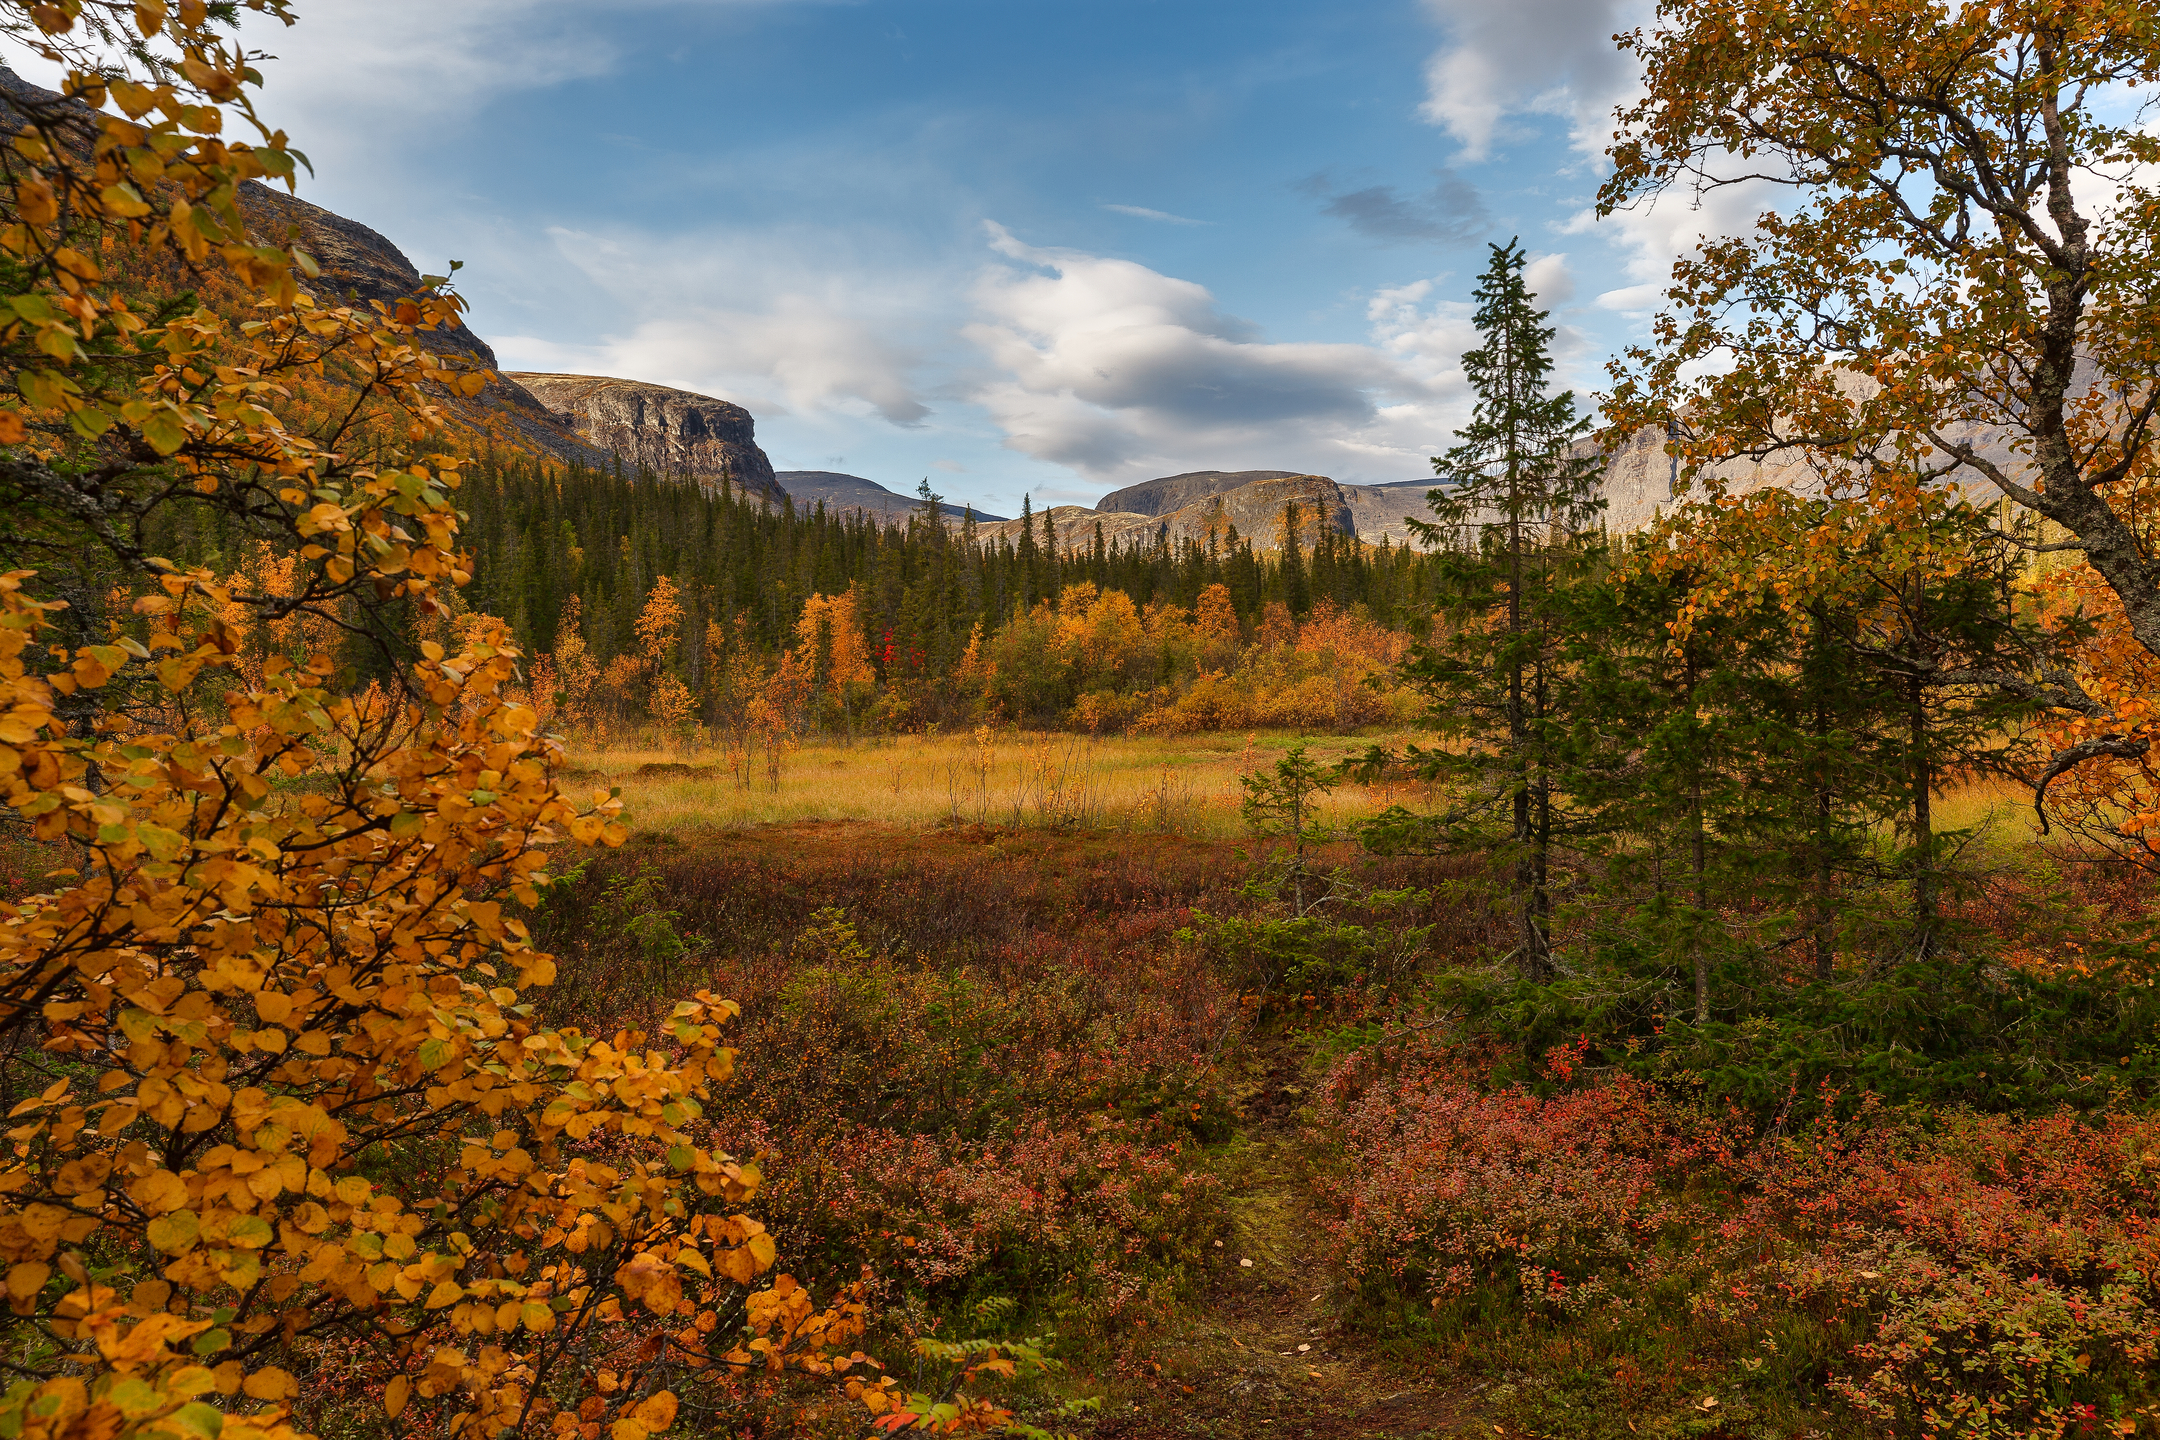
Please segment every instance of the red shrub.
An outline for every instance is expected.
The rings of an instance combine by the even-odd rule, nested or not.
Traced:
[[[1757,1354],[1785,1317],[1807,1317],[1838,1344],[1828,1389],[1860,1414],[1926,1436],[2060,1436],[2121,1423],[2155,1397],[2160,1315],[2160,1118],[1937,1115],[1926,1128],[1867,1106],[1853,1123],[1749,1141],[1724,1122],[1662,1099],[1648,1086],[1624,1078],[1542,1098],[1525,1090],[1481,1091],[1464,1071],[1437,1068],[1359,1090],[1347,1066],[1330,1083],[1351,1177],[1339,1187],[1341,1257],[1354,1277],[1438,1302],[1475,1286],[1513,1285],[1534,1314],[1639,1321],[1659,1279],[1684,1279],[1689,1317],[1709,1344]]]
[[[1052,1300],[1062,1308],[1081,1304],[1099,1317],[1117,1313],[1143,1288],[1137,1272],[1191,1260],[1222,1230],[1221,1181],[1187,1164],[1174,1134],[1160,1123],[1037,1117],[1024,1121],[1012,1137],[976,1142],[883,1129],[854,1129],[813,1153],[789,1152],[784,1142],[765,1197],[793,1254],[815,1250],[838,1269],[867,1264],[933,1291],[987,1287],[1021,1299]]]

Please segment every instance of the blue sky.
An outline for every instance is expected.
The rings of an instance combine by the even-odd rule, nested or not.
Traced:
[[[1699,216],[1684,209],[1589,224],[1606,116],[1634,81],[1606,37],[1639,18],[1631,0],[1336,0],[1332,3],[958,0],[300,0],[300,26],[251,32],[271,52],[264,106],[316,162],[301,194],[386,232],[426,271],[457,257],[474,324],[510,367],[615,374],[716,394],[748,406],[777,467],[846,469],[904,492],[926,474],[943,493],[1009,512],[1029,490],[1038,504],[1088,502],[1115,485],[1194,468],[1284,468],[1367,482],[1418,478],[1466,412],[1458,355],[1473,342],[1467,297],[1491,241],[1520,234],[1559,325],[1569,381],[1593,390],[1606,356],[1643,328],[1648,289]]]

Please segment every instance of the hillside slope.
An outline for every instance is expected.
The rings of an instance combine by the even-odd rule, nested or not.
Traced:
[[[372,228],[285,193],[252,182],[242,187],[240,203],[258,242],[298,243],[319,262],[323,275],[309,287],[321,298],[348,297],[362,301],[393,302],[420,289],[423,275],[395,244]],[[582,440],[526,389],[500,374],[492,347],[463,325],[430,335],[428,344],[439,353],[458,355],[496,373],[477,398],[453,404],[461,421],[487,443],[519,450],[544,460],[568,464],[603,465],[610,457]]]
[[[1228,472],[1210,470],[1184,473],[1143,482],[1109,493],[1098,500],[1094,508],[1105,513],[1128,513],[1162,517],[1188,506],[1259,481],[1296,478],[1304,472],[1267,470]]]
[[[1199,498],[1160,515],[1063,505],[1037,514],[1049,516],[1060,550],[1091,549],[1098,524],[1107,545],[1146,543],[1160,536],[1173,545],[1189,537],[1205,546],[1211,532],[1225,538],[1231,529],[1263,549],[1276,547],[1286,507],[1294,500],[1300,507],[1300,529],[1308,545],[1319,527],[1374,543],[1417,544],[1405,518],[1425,511],[1422,491],[1341,485],[1328,477],[1280,473]],[[1017,540],[1020,521],[984,527],[983,534]]]
[[[779,471],[776,478],[800,511],[807,511],[822,501],[829,512],[844,514],[859,511],[882,523],[903,523],[910,514],[920,509],[921,501],[916,496],[900,494],[863,477],[828,471]],[[948,522],[959,523],[970,509],[979,522],[998,522],[1009,518],[970,504],[964,499],[941,498],[941,511]]]

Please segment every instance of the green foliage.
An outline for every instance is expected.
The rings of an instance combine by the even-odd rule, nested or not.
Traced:
[[[1491,260],[1478,285],[1475,322],[1485,342],[1463,360],[1478,401],[1471,421],[1434,468],[1457,483],[1429,493],[1434,520],[1418,524],[1426,539],[1446,545],[1441,558],[1444,629],[1417,647],[1402,674],[1428,701],[1430,719],[1448,743],[1410,749],[1404,759],[1420,778],[1449,780],[1455,805],[1446,814],[1418,816],[1396,806],[1368,825],[1365,838],[1375,849],[1397,853],[1476,844],[1506,858],[1517,941],[1512,957],[1525,976],[1539,980],[1551,974],[1553,847],[1571,826],[1560,780],[1566,699],[1561,649],[1574,596],[1597,575],[1602,541],[1588,529],[1603,504],[1596,491],[1601,462],[1576,450],[1589,422],[1577,414],[1573,392],[1549,393],[1552,331],[1526,286],[1526,255],[1514,242],[1491,247]],[[1399,761],[1377,747],[1356,769],[1369,776]]]
[[[1308,862],[1309,846],[1326,835],[1317,807],[1320,798],[1335,787],[1334,776],[1308,757],[1306,744],[1293,745],[1277,761],[1272,771],[1249,772],[1240,776],[1242,788],[1241,815],[1254,837],[1285,842],[1267,852],[1262,864],[1262,883],[1290,892],[1295,913],[1302,918],[1307,910],[1307,891],[1318,886]]]
[[[1764,985],[1730,961],[1715,976],[1722,993],[1747,997],[1707,1024],[1691,1022],[1683,972],[1658,975],[1651,956],[1607,957],[1607,967],[1542,985],[1458,970],[1436,979],[1428,1003],[1455,1016],[1462,1035],[1485,1054],[1494,1080],[1544,1085],[1546,1058],[1555,1047],[1581,1045],[1586,1065],[1623,1071],[1765,1117],[1803,1115],[1823,1105],[1851,1108],[1871,1096],[1890,1102],[2038,1114],[2064,1106],[2090,1110],[2160,1096],[2160,990],[2146,974],[2150,953],[2142,942],[2097,958],[2094,973],[2043,976],[1988,960],[1938,954],[1840,982]]]
[[[1416,887],[1385,889],[1358,884],[1342,867],[1315,865],[1310,847],[1329,836],[1316,804],[1336,783],[1335,772],[1312,761],[1303,743],[1288,749],[1271,769],[1242,774],[1244,817],[1256,840],[1280,842],[1255,848],[1256,870],[1241,889],[1256,908],[1249,914],[1220,915],[1196,909],[1174,938],[1199,950],[1263,1015],[1277,1002],[1329,1001],[1355,993],[1373,1001],[1402,993],[1413,984],[1430,950],[1434,924],[1403,923],[1413,914],[1432,908],[1433,890]]]
[[[474,580],[459,596],[462,608],[501,617],[532,653],[559,650],[558,622],[574,598],[581,612],[582,637],[599,666],[640,651],[635,623],[657,579],[666,575],[681,587],[679,676],[695,693],[707,689],[707,627],[733,635],[739,626],[758,655],[795,647],[806,599],[857,589],[863,607],[858,618],[881,686],[917,687],[911,702],[931,721],[958,713],[949,682],[978,623],[988,637],[1076,582],[1125,593],[1139,610],[1163,601],[1190,609],[1210,584],[1224,584],[1246,635],[1257,629],[1267,605],[1293,598],[1281,562],[1249,537],[1171,544],[1153,539],[1051,555],[1032,529],[1019,542],[979,537],[973,524],[931,523],[920,510],[900,525],[769,502],[724,484],[715,492],[647,473],[549,469],[501,454],[473,464],[460,491],[461,541],[472,549]],[[1436,572],[1431,558],[1408,546],[1371,546],[1328,531],[1306,547],[1297,572],[1308,602],[1362,608],[1391,629],[1415,629],[1428,613]],[[231,568],[265,537],[231,514],[182,507],[156,517],[140,539],[144,547],[184,562]],[[1014,676],[1004,700],[1015,718],[1055,714],[1074,698],[1040,677]],[[1043,651],[1018,642],[1001,659],[1020,665]]]

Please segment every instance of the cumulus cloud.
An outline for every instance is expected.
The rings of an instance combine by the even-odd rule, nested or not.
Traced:
[[[1323,171],[1298,182],[1294,188],[1323,202],[1323,213],[1339,218],[1368,238],[1394,243],[1458,242],[1477,238],[1490,228],[1490,218],[1478,190],[1446,168],[1435,170],[1436,183],[1428,190],[1405,196],[1392,185],[1372,185],[1351,189]]]
[[[1253,325],[1223,311],[1205,287],[1123,260],[1026,244],[992,223],[990,246],[1005,263],[991,265],[973,290],[978,319],[963,332],[983,351],[990,369],[969,394],[1004,430],[1008,447],[1103,480],[1125,480],[1190,468],[1304,468],[1346,479],[1413,478],[1460,418],[1464,390],[1458,362],[1468,324],[1467,306],[1429,303],[1432,281],[1381,293],[1369,307],[1370,344],[1270,342]]]
[[[1573,299],[1576,289],[1575,279],[1567,264],[1567,256],[1563,253],[1544,255],[1531,259],[1525,268],[1524,275],[1526,286],[1541,305],[1548,307],[1563,305]]]
[[[736,401],[763,415],[814,410],[876,416],[894,425],[916,426],[930,415],[916,381],[937,277],[886,273],[854,257],[837,255],[817,237],[775,234],[618,238],[559,228],[550,232],[562,256],[609,296],[629,323],[594,343],[567,344],[514,335],[495,342],[505,366],[613,374],[699,391]]]
[[[1609,136],[1611,111],[1640,83],[1638,75],[1610,38],[1650,13],[1645,0],[1465,0],[1425,0],[1428,9],[1446,33],[1446,42],[1429,60],[1426,73],[1428,97],[1421,111],[1461,142],[1466,159],[1482,160],[1505,133],[1510,116],[1539,113],[1568,119],[1577,148],[1591,154],[1601,151]]]
[[[1634,206],[1601,218],[1589,207],[1578,212],[1560,227],[1564,233],[1595,236],[1623,253],[1625,274],[1633,283],[1601,292],[1594,300],[1600,308],[1626,313],[1648,312],[1660,308],[1675,258],[1697,251],[1706,238],[1751,234],[1761,214],[1791,200],[1790,192],[1767,180],[1752,180],[1702,191],[1680,190],[1645,199]]]

